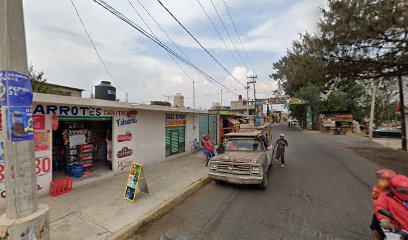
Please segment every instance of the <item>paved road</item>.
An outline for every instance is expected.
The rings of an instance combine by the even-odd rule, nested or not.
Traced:
[[[287,154],[287,168],[282,169],[275,166],[269,173],[268,183],[269,187],[265,192],[249,186],[239,186],[227,184],[218,185],[212,182],[160,220],[156,222],[141,236],[134,238],[139,239],[175,239],[232,239],[236,240],[257,239],[287,239],[291,240],[306,239],[340,240],[359,239],[372,239],[368,227],[372,212],[370,196],[370,187],[375,181],[373,173],[379,166],[359,156],[343,146],[352,143],[350,136],[332,136],[302,132],[279,125],[274,128],[275,137],[280,133],[284,133],[289,142],[289,146]]]

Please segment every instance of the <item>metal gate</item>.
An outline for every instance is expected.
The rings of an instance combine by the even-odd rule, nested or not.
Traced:
[[[217,115],[213,114],[202,114],[201,116],[200,114],[199,125],[199,130],[200,142],[205,134],[209,134],[213,143],[216,144],[218,143],[217,128]]]

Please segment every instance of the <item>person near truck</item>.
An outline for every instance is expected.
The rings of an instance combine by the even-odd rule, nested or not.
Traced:
[[[206,167],[208,166],[208,162],[210,159],[211,158],[215,156],[214,150],[215,150],[214,146],[209,135],[205,135],[204,138],[203,144],[206,152]]]
[[[286,139],[285,138],[284,134],[280,134],[280,136],[278,140],[277,140],[275,144],[276,150],[276,159],[281,162],[281,167],[284,168],[285,166],[285,159],[284,161],[285,155],[285,148],[288,147],[288,143]]]

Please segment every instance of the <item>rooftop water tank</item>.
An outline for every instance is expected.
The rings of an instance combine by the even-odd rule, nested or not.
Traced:
[[[175,107],[184,108],[184,96],[180,93],[176,93],[176,94],[173,99],[173,104]]]
[[[95,98],[98,99],[114,101],[116,101],[116,88],[110,84],[112,83],[108,81],[101,81],[101,83],[95,86]]]

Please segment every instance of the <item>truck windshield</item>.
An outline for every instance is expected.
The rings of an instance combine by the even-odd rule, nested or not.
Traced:
[[[254,139],[229,139],[226,144],[226,151],[262,151],[262,146],[263,148],[261,141]]]

